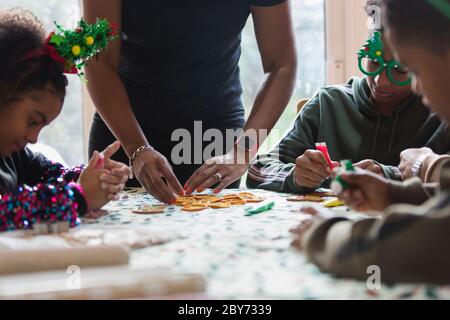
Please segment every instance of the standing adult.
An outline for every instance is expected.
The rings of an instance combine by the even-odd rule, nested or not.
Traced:
[[[243,163],[228,160],[236,158],[237,150],[243,150],[248,159],[254,156],[249,147],[262,145],[262,140],[240,139],[224,154],[217,154],[213,165],[191,164],[175,164],[170,154],[177,142],[172,140],[172,133],[177,129],[183,128],[193,134],[195,121],[201,121],[203,129],[215,128],[224,133],[227,129],[262,130],[271,130],[288,103],[295,83],[296,57],[289,2],[285,0],[198,0],[194,1],[83,0],[84,17],[89,23],[103,17],[117,23],[120,37],[98,60],[87,67],[88,88],[97,110],[91,130],[89,146],[90,153],[109,144],[117,138],[123,146],[123,151],[115,159],[127,163],[131,160],[135,177],[147,191],[161,201],[169,203],[175,201],[175,196],[216,185],[216,193],[236,181],[246,172],[250,160]],[[257,40],[265,75],[248,119],[245,123],[239,68],[238,64],[241,52],[241,33],[250,14],[253,18]],[[180,183],[185,183],[184,190]]]

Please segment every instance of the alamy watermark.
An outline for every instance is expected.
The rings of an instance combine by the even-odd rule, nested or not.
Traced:
[[[374,32],[382,29],[382,20],[381,7],[377,5],[371,5],[367,7],[367,12],[370,16],[367,23],[368,29],[372,32]]]
[[[281,137],[279,129],[273,129],[270,133],[270,138],[268,129],[249,129],[244,131],[243,129],[232,129],[220,130],[216,128],[210,128],[204,131],[202,121],[195,121],[193,132],[183,128],[176,129],[172,132],[171,141],[178,143],[172,148],[171,155],[172,163],[176,165],[186,164],[190,165],[193,164],[200,165],[212,158],[220,155],[231,154],[230,161],[234,164],[246,164],[248,160],[243,153],[239,153],[233,146],[236,145],[238,140],[243,137],[248,138],[251,142],[255,143],[268,140],[268,144]]]
[[[367,271],[366,271],[369,276],[366,282],[366,285],[368,289],[373,290],[380,290],[381,288],[381,268],[377,265],[371,265],[367,267]]]
[[[81,269],[79,266],[75,265],[70,265],[66,270],[66,274],[70,274],[69,275],[66,281],[66,286],[68,290],[79,290],[81,287]]]

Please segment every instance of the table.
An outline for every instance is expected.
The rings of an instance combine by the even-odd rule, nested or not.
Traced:
[[[245,216],[245,206],[226,209],[209,209],[195,213],[182,212],[179,207],[170,206],[165,213],[157,215],[139,215],[131,212],[139,205],[157,204],[156,200],[146,192],[134,190],[123,195],[121,200],[111,203],[105,208],[110,213],[97,219],[86,219],[80,228],[104,226],[144,226],[154,230],[180,233],[184,238],[171,241],[165,244],[132,251],[130,264],[132,268],[150,267],[161,268],[183,273],[199,273],[207,279],[207,289],[203,298],[236,299],[450,299],[450,287],[442,287],[427,285],[409,285],[383,286],[380,290],[369,290],[366,283],[349,279],[337,279],[327,274],[321,273],[316,266],[308,262],[303,254],[290,246],[291,236],[288,230],[304,218],[299,209],[304,203],[290,202],[286,200],[289,195],[260,190],[249,190],[254,194],[276,202],[275,207],[270,211],[252,216]],[[348,209],[342,207],[336,208],[337,214],[347,214]],[[226,190],[224,194],[236,192],[243,190]]]

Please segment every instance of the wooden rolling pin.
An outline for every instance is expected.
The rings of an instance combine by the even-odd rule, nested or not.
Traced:
[[[81,271],[79,287],[70,289],[67,284],[70,276],[63,272],[57,271],[11,275],[0,277],[0,300],[22,299],[103,299],[122,299],[141,298],[164,299],[171,297],[189,298],[190,294],[199,295],[206,290],[206,282],[202,275],[173,273],[166,269],[155,268],[131,269],[127,266],[87,268]]]
[[[95,246],[91,247],[67,248],[38,249],[28,250],[0,250],[0,275],[22,273],[36,272],[52,270],[66,270],[69,266],[74,265],[81,268],[86,267],[110,266],[125,265],[129,263],[129,253],[127,249],[121,246]]]

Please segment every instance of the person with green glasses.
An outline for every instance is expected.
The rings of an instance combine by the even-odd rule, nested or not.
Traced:
[[[367,169],[393,180],[402,180],[402,173],[399,169],[400,155],[405,149],[426,147],[437,155],[450,151],[450,137],[447,126],[431,111],[425,107],[421,97],[413,93],[411,79],[408,70],[395,60],[391,51],[385,42],[382,28],[370,31],[369,38],[355,58],[365,78],[352,77],[346,84],[324,87],[305,105],[295,120],[292,127],[277,146],[269,154],[259,155],[250,167],[247,179],[247,186],[251,188],[260,188],[279,192],[296,193],[307,193],[317,188],[329,186],[331,168],[324,155],[315,148],[316,143],[326,142],[332,162],[331,166],[338,164],[340,160],[350,159],[360,168]],[[367,13],[370,18],[374,13],[371,9],[373,5],[377,5],[380,1],[368,0],[366,8]]]
[[[430,284],[450,284],[450,162],[448,158],[442,166],[437,183],[430,184],[422,183],[417,177],[404,182],[390,181],[363,170],[339,174],[339,179],[347,183],[347,188],[338,196],[353,210],[367,213],[367,217],[353,221],[344,216],[338,216],[323,208],[305,208],[301,211],[310,215],[309,219],[303,217],[301,224],[291,230],[294,236],[292,244],[303,251],[310,261],[316,264],[321,270],[343,278],[354,278],[370,283],[375,270],[377,280],[391,285],[396,283],[427,284],[430,292],[437,292],[441,289]],[[422,95],[427,106],[436,112],[446,123],[450,123],[450,0],[383,0],[383,9],[389,37],[388,41],[395,50],[396,56],[409,70],[413,76],[412,86],[414,91]]]
[[[367,42],[367,43],[358,53],[358,66],[362,73],[370,77],[375,77],[379,76],[385,71],[389,81],[399,86],[407,86],[411,85],[412,79],[407,69],[404,68],[400,63],[393,59],[389,60],[386,60],[385,55],[385,51],[382,39],[382,33],[376,30],[373,35]]]

